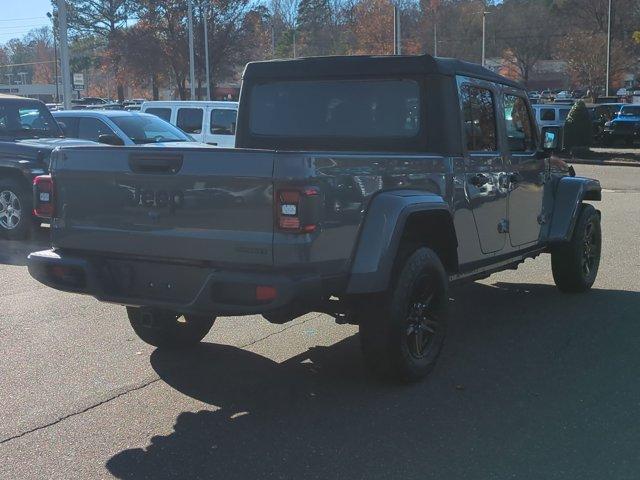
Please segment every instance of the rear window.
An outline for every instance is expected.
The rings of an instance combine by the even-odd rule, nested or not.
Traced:
[[[273,137],[353,139],[409,138],[417,136],[420,128],[420,110],[419,106],[420,90],[418,82],[410,79],[398,80],[359,79],[355,80],[281,81],[253,85],[251,93],[249,128],[252,134]]]
[[[543,121],[555,121],[555,110],[553,109],[548,108],[544,108],[540,110],[540,120]]]
[[[27,100],[23,101],[17,100],[10,100],[0,104],[0,135],[20,138],[60,137],[62,133],[53,117],[44,104]]]
[[[171,115],[171,109],[169,108],[149,108],[145,110],[145,113],[152,114],[168,122],[170,121]]]

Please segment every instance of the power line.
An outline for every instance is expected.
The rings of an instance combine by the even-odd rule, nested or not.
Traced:
[[[24,25],[8,26],[0,26],[0,30],[13,30],[17,29],[34,28],[50,26],[49,24],[45,23],[39,23],[37,24]]]
[[[36,17],[26,17],[22,18],[6,19],[0,19],[0,22],[19,21],[26,20],[32,20],[36,19],[47,18],[44,16],[40,16]]]
[[[0,65],[0,68],[16,67],[21,66],[25,66],[43,64],[54,63],[54,59],[49,61],[44,61],[32,62],[24,63],[10,64]]]

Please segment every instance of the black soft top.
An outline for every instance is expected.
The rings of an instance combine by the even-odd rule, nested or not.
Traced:
[[[410,75],[439,74],[449,76],[462,75],[487,80],[521,89],[524,88],[519,83],[495,73],[477,64],[450,58],[434,57],[430,55],[404,56],[340,56],[310,57],[295,59],[252,62],[247,65],[243,76],[243,80],[264,79],[295,78],[319,78],[353,76]]]

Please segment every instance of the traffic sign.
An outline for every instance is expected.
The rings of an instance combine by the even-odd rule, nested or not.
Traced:
[[[84,90],[84,85],[85,87],[84,80],[84,75],[81,73],[74,73],[73,76],[73,89],[76,90]]]

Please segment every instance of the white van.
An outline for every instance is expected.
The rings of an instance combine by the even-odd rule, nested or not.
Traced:
[[[224,101],[147,101],[142,104],[141,111],[146,113],[153,114],[167,121],[192,136],[195,140],[212,145],[229,148],[233,148],[235,144],[235,134],[238,102]]]
[[[549,104],[538,104],[532,105],[535,115],[536,121],[539,127],[553,125],[563,126],[572,107],[572,104],[557,104],[551,103]]]

